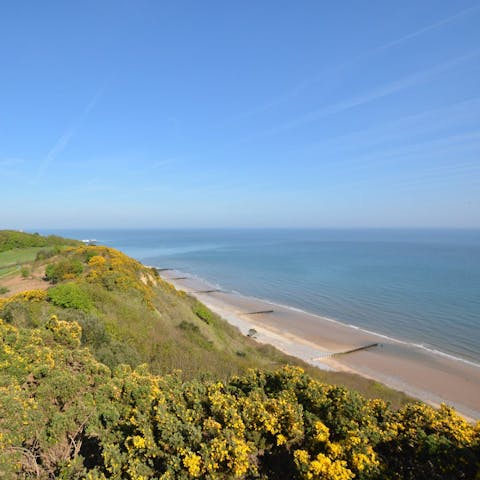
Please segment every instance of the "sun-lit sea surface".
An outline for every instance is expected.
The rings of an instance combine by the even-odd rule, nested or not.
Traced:
[[[149,265],[177,269],[205,279],[226,289],[244,294],[267,299],[335,319],[355,326],[453,355],[480,364],[480,230],[452,230],[97,230],[42,230],[41,233],[57,233],[79,239],[96,238],[99,243],[117,248]]]

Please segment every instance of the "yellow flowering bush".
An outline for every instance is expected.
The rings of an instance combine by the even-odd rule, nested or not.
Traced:
[[[33,477],[50,478],[62,475],[67,479],[79,473],[83,468],[79,455],[82,444],[89,437],[88,430],[95,424],[95,411],[110,377],[108,369],[94,360],[88,351],[79,348],[80,329],[78,325],[53,318],[47,326],[39,329],[18,328],[0,321],[0,476],[26,478]]]
[[[440,478],[448,472],[448,465],[456,465],[451,455],[461,452],[452,446],[443,453],[451,456],[434,459],[438,462],[435,472],[442,472],[435,477],[428,463],[412,454],[408,461],[416,466],[409,475],[405,469],[398,470],[397,462],[405,460],[405,452],[395,450],[396,442],[402,442],[402,432],[421,429],[422,422],[427,422],[437,429],[438,441],[451,430],[451,420],[461,431],[451,440],[466,449],[462,455],[464,478],[474,478],[479,441],[479,431],[457,417],[452,417],[453,412],[445,407],[438,411],[422,405],[411,406],[398,412],[392,412],[385,403],[367,401],[355,394],[348,394],[343,389],[322,384],[310,378],[299,369],[285,368],[273,373],[251,371],[244,376],[232,378],[231,382],[183,382],[180,375],[157,377],[150,375],[145,366],[136,370],[125,368],[119,369],[113,379],[115,396],[116,413],[107,424],[102,443],[105,474],[120,479],[126,470],[136,479],[141,476],[178,479],[199,478],[217,479],[232,478],[283,478],[340,480],[382,478]],[[391,429],[393,423],[405,423],[402,419],[408,413],[416,418],[405,430]],[[333,408],[340,409],[344,415],[337,419],[332,412]],[[397,453],[394,459],[391,455],[390,448]],[[314,404],[311,391],[316,393]]]
[[[152,306],[153,291],[152,287],[156,280],[155,276],[149,269],[130,257],[117,250],[106,247],[79,247],[71,253],[77,257],[86,258],[88,267],[85,279],[92,283],[99,283],[108,289],[117,289],[123,291],[133,290],[138,292],[142,297],[148,306]]]
[[[35,302],[40,302],[46,300],[47,296],[47,292],[43,290],[28,290],[30,291],[25,291],[11,296],[7,298],[0,299],[0,309],[9,304],[20,301]]]
[[[151,375],[146,364],[135,368],[120,366],[112,373],[80,345],[81,330],[78,324],[61,320],[55,315],[40,328],[21,328],[0,321],[0,472],[26,477],[40,473],[46,477],[106,479],[193,479],[322,479],[337,480],[364,479],[475,479],[480,449],[480,427],[470,425],[446,405],[437,410],[422,404],[411,404],[394,412],[384,402],[367,400],[352,392],[316,381],[297,368],[285,367],[274,372],[251,370],[226,382],[201,380],[184,381],[180,372],[162,376]]]
[[[168,356],[173,343],[161,343],[167,314],[181,312],[200,325],[192,335],[205,349],[216,347],[200,334],[213,331],[219,320],[157,278],[153,271],[111,248],[83,246],[62,251],[63,267],[55,270],[59,284],[48,291],[28,291],[0,301],[0,335],[0,478],[145,479],[181,480],[194,479],[319,479],[340,480],[393,479],[430,480],[477,479],[480,454],[480,424],[474,427],[444,404],[437,410],[420,403],[410,404],[396,411],[380,400],[367,400],[353,391],[319,382],[299,368],[287,366],[274,371],[253,368],[240,375],[216,380],[214,375],[195,380],[169,367],[169,375],[153,375],[150,369],[159,355]],[[181,309],[161,310],[162,302],[170,306],[182,299]],[[181,343],[183,355],[191,354],[192,343]],[[81,263],[81,268],[69,273],[63,266]],[[130,345],[146,345],[141,357]],[[154,297],[155,285],[160,285],[163,297]],[[72,273],[76,276],[73,282],[61,283]],[[92,353],[111,366],[111,370],[93,357]],[[132,326],[132,330],[122,330],[122,324]],[[173,338],[184,341],[183,333]],[[152,309],[154,299],[159,310]]]

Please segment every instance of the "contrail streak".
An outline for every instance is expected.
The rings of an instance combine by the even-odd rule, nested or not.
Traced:
[[[89,115],[102,95],[104,90],[100,89],[94,96],[87,105],[71,127],[63,134],[58,138],[56,142],[38,166],[36,177],[33,183],[37,183],[46,171],[56,159],[61,152],[67,147],[76,134],[79,128]]]

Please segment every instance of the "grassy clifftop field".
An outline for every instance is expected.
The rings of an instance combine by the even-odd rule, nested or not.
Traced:
[[[370,381],[352,375],[322,372],[267,346],[261,346],[219,318],[198,301],[161,280],[155,272],[118,251],[104,247],[86,247],[74,241],[0,231],[0,254],[0,273],[3,259],[22,258],[21,267],[0,277],[0,347],[0,478],[125,478],[129,479],[248,478],[278,479],[427,478],[475,478],[480,454],[480,428],[471,426],[446,407],[435,410]]]

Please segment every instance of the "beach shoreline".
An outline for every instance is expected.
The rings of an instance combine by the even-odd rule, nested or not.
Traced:
[[[446,403],[456,408],[459,413],[472,420],[480,420],[480,366],[439,352],[435,353],[426,349],[382,335],[360,329],[335,320],[265,300],[224,291],[204,280],[176,270],[160,271],[161,278],[198,299],[225,320],[238,328],[245,335],[251,333],[258,342],[272,345],[281,351],[322,369],[354,373],[374,380],[435,406]],[[373,344],[377,346],[343,355],[346,351]]]

